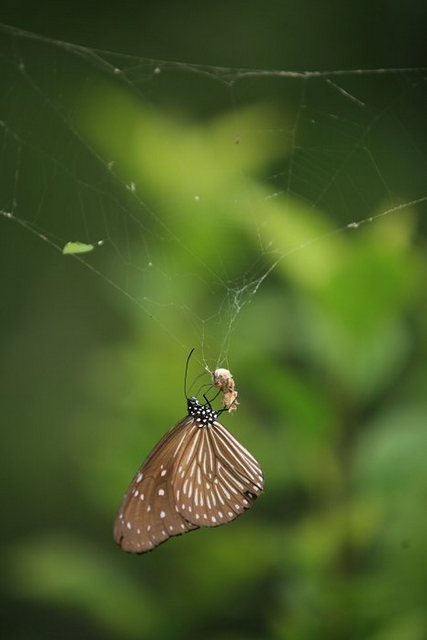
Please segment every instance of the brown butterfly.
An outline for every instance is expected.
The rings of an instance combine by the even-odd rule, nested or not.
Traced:
[[[193,396],[187,400],[188,415],[175,424],[154,448],[135,476],[125,495],[114,524],[114,538],[123,550],[136,553],[144,553],[153,549],[170,538],[201,527],[215,527],[232,521],[252,506],[255,500],[263,490],[264,481],[262,469],[255,459],[218,420],[218,416],[223,410],[215,413],[209,402],[202,404]]]

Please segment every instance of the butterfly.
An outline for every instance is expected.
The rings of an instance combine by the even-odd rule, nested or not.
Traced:
[[[257,497],[262,493],[264,484],[263,471],[255,459],[218,420],[218,416],[223,410],[215,412],[209,402],[202,404],[193,396],[187,399],[188,414],[173,426],[153,449],[134,477],[123,499],[114,523],[114,537],[117,544],[125,551],[141,554],[152,550],[172,537],[203,527],[216,527],[232,521],[252,506]]]

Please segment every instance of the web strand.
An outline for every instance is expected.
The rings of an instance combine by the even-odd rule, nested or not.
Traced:
[[[9,221],[58,251],[57,259],[73,259],[125,298],[158,326],[159,333],[186,353],[195,345],[196,360],[210,369],[227,364],[238,323],[275,271],[297,254],[307,260],[330,239],[394,216],[425,211],[427,155],[419,131],[427,103],[426,68],[360,69],[298,72],[286,70],[237,69],[137,58],[56,41],[2,25],[1,66],[3,81],[3,98],[0,107],[0,148],[4,169],[0,220],[3,238],[7,238]],[[61,256],[68,242],[76,255]]]

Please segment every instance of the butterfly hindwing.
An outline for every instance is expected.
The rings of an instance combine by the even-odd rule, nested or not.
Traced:
[[[179,512],[187,521],[200,526],[214,527],[229,522],[251,507],[253,503],[263,489],[263,472],[257,461],[232,435],[222,424],[215,420],[206,426],[200,427],[194,434],[190,445],[186,446],[179,461],[174,477]]]

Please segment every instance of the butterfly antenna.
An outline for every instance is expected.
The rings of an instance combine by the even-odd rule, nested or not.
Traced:
[[[192,355],[195,350],[194,347],[190,352],[187,358],[185,367],[184,384],[184,394],[186,398],[187,399],[188,399],[187,392],[187,382],[188,372],[189,362]]]

